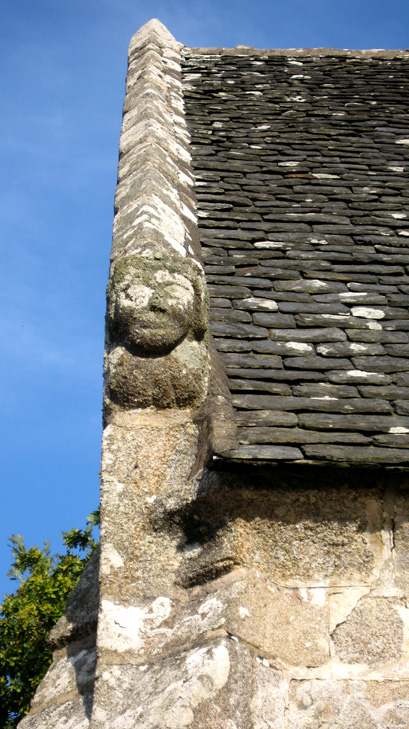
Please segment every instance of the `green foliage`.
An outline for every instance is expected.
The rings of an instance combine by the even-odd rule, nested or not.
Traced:
[[[13,560],[8,576],[13,580],[19,581],[20,585],[14,594],[6,596],[0,610],[0,729],[12,729],[29,710],[31,698],[51,663],[52,654],[46,643],[50,630],[64,611],[66,600],[77,583],[85,565],[97,545],[92,536],[94,526],[99,524],[99,511],[91,513],[85,530],[75,528],[62,534],[65,550],[64,554],[51,555],[48,542],[42,550],[36,546],[27,549],[20,535],[10,537]]]

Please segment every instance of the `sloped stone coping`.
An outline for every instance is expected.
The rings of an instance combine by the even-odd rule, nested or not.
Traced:
[[[199,254],[193,188],[194,179],[190,166],[189,137],[185,123],[180,72],[180,54],[181,46],[158,20],[151,20],[131,38],[128,57],[128,72],[121,133],[117,192],[116,190],[112,254],[113,262],[124,255],[137,254],[146,255],[159,247],[182,256]]]

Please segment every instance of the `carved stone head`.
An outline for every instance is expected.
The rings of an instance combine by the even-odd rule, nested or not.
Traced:
[[[130,255],[116,262],[108,287],[107,325],[112,344],[121,344],[138,355],[166,355],[187,337],[198,340],[202,339],[205,333],[207,324],[207,309],[203,271],[195,260],[177,257],[173,259],[164,255],[148,258],[134,255]]]

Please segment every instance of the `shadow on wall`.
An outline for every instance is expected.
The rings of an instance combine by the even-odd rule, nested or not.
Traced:
[[[298,469],[282,467],[272,468],[246,466],[240,465],[229,469],[209,471],[203,477],[197,498],[191,503],[163,517],[162,530],[177,529],[182,533],[179,548],[185,555],[178,577],[180,584],[187,587],[206,582],[238,567],[256,568],[268,579],[284,586],[325,586],[362,583],[372,584],[377,578],[382,564],[389,558],[394,536],[396,501],[398,497],[406,505],[401,514],[401,521],[407,522],[409,495],[397,487],[403,476],[353,469],[325,469],[302,466]]]
[[[77,703],[82,704],[77,709],[79,716],[85,715],[89,721],[91,717],[96,663],[96,636],[99,595],[99,573],[100,551],[98,547],[84,570],[79,582],[68,600],[65,612],[50,633],[49,644],[52,650],[66,649],[66,654],[62,656],[62,669],[68,676],[72,675],[72,689],[76,688],[78,698]],[[43,683],[55,681],[59,677],[54,675],[54,671],[58,672],[58,652],[54,657],[54,662]],[[63,666],[66,662],[72,667],[73,673],[70,668],[67,673]],[[41,697],[41,691],[36,694],[36,701]]]

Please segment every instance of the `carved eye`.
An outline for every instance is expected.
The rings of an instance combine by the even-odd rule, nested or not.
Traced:
[[[191,308],[195,294],[193,286],[187,281],[182,283],[169,283],[165,285],[166,296],[170,303],[178,306],[181,308]]]

